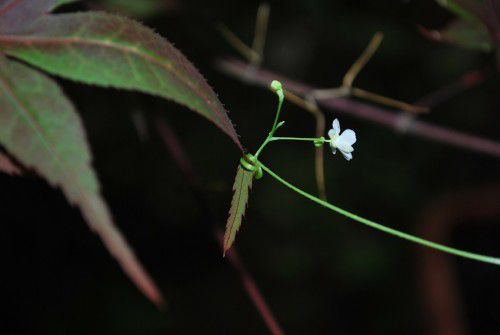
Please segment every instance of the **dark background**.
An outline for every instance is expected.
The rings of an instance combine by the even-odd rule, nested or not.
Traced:
[[[168,308],[160,313],[129,281],[95,235],[90,232],[77,210],[70,207],[59,190],[54,190],[35,176],[20,178],[0,176],[0,200],[2,211],[0,298],[4,309],[0,317],[0,332],[12,334],[266,334],[267,329],[246,294],[234,269],[223,259],[204,210],[200,208],[177,167],[152,126],[145,140],[140,141],[133,121],[135,115],[143,115],[150,126],[161,113],[178,134],[201,177],[215,218],[220,227],[225,224],[239,152],[229,139],[213,125],[180,105],[140,94],[89,87],[59,80],[78,108],[87,130],[103,192],[118,224],[166,297]],[[432,334],[434,317],[427,307],[421,264],[421,250],[409,243],[366,228],[304,200],[267,176],[255,183],[247,216],[235,246],[287,334]],[[376,55],[356,81],[358,87],[410,102],[454,81],[468,71],[480,69],[490,74],[486,82],[438,106],[422,120],[500,141],[499,82],[493,56],[431,42],[418,33],[416,24],[439,29],[453,17],[433,1],[362,1],[290,0],[273,2],[264,67],[319,87],[338,86],[343,75],[377,30],[385,33],[385,40]],[[327,112],[328,125],[337,116],[343,127],[355,129],[359,137],[351,163],[329,154],[324,158],[329,199],[339,206],[403,231],[417,232],[424,213],[438,199],[452,195],[462,195],[473,189],[499,185],[499,159],[402,134],[370,122]],[[246,41],[251,41],[258,1],[190,1],[177,1],[175,6],[140,20],[173,42],[200,70],[225,104],[244,144],[251,152],[257,148],[271,125],[277,100],[270,92],[244,84],[217,71],[213,62],[220,56],[238,56],[214,28],[222,21]],[[500,268],[448,256],[447,260],[455,271],[454,281],[463,313],[459,327],[472,334],[498,334],[500,330],[499,294]],[[278,173],[309,191],[315,192],[312,145],[275,143],[268,148],[261,158]],[[485,220],[457,220],[446,243],[465,249],[500,256],[498,217]],[[295,106],[286,103],[282,117],[288,122],[281,134],[313,136],[315,120]],[[61,11],[85,9],[85,5],[72,5]]]

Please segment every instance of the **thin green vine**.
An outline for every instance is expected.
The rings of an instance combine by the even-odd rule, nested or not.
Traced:
[[[323,200],[295,186],[278,175],[257,159],[267,145],[274,141],[302,141],[313,142],[317,146],[323,145],[324,143],[328,143],[332,144],[333,139],[328,140],[323,137],[317,138],[285,137],[274,137],[276,132],[285,122],[279,122],[280,113],[284,99],[284,94],[281,84],[274,80],[271,87],[279,97],[279,103],[272,129],[254,156],[250,155],[244,161],[245,165],[244,168],[254,171],[260,171],[259,176],[262,177],[262,170],[266,172],[277,181],[293,191],[323,207],[340,214],[350,219],[375,229],[386,233],[412,242],[424,246],[450,254],[465,258],[496,265],[500,265],[500,258],[493,257],[470,252],[436,243],[383,225],[350,212]]]
[[[276,180],[288,188],[310,200],[322,206],[338,213],[358,222],[378,230],[418,244],[428,247],[451,254],[462,257],[496,265],[500,265],[500,258],[497,258],[488,256],[465,251],[437,243],[414,236],[383,225],[362,217],[324,201],[304,191],[285,180],[261,163],[259,162],[263,170]]]

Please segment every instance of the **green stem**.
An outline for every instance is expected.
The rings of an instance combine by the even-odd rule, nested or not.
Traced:
[[[322,143],[330,143],[330,140],[327,140],[323,138],[308,138],[288,137],[274,137],[271,135],[269,135],[261,146],[260,146],[255,155],[256,158],[258,158],[263,149],[271,142],[276,141],[304,141],[311,142],[322,141]]]
[[[267,145],[269,143],[272,141],[272,135],[270,134],[259,148],[255,154],[254,156],[257,160],[262,151]]]
[[[423,239],[382,225],[354,214],[322,200],[298,188],[285,180],[276,174],[264,165],[259,162],[262,169],[268,173],[272,177],[290,189],[316,203],[351,219],[375,229],[427,247],[428,247],[447,253],[466,258],[496,265],[500,265],[500,258],[492,257],[469,252],[450,247]]]
[[[276,83],[280,86],[279,87],[275,93],[277,94],[279,102],[277,110],[272,128],[262,145],[259,148],[256,153],[254,157],[257,158],[262,151],[272,139],[276,131],[279,127],[278,123],[280,114],[284,100],[284,93],[281,87],[281,83],[277,82]],[[274,80],[271,86],[275,83],[275,81]]]
[[[321,140],[321,138],[307,138],[289,137],[273,137],[269,140],[272,141],[306,141],[313,142]],[[324,141],[325,143],[329,143],[331,141],[325,139]]]
[[[277,111],[273,125],[273,126],[270,133],[271,136],[274,135],[279,119],[280,114],[284,100],[284,94],[282,90],[279,91],[275,93],[278,95],[279,102]]]

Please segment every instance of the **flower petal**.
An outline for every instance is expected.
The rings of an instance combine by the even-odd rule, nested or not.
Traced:
[[[337,149],[335,146],[331,145],[330,144],[332,152],[335,156]]]
[[[342,141],[347,143],[352,146],[355,142],[356,144],[356,135],[354,131],[350,129],[346,129],[340,136],[340,138]]]
[[[328,136],[331,138],[329,139],[333,139],[335,135],[338,135],[335,131],[334,129],[330,129],[328,132]]]
[[[349,153],[354,151],[354,149],[350,144],[340,137],[335,142],[335,146],[339,149],[344,152]]]
[[[340,134],[341,129],[340,126],[338,119],[334,119],[334,120],[332,124],[332,129],[335,133],[336,134]]]
[[[341,151],[342,154],[346,160],[350,161],[353,157],[352,153],[348,153],[348,152]]]

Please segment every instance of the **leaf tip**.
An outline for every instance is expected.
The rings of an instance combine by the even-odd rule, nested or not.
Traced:
[[[230,236],[225,236],[224,240],[223,251],[223,257],[224,259],[231,248],[233,244],[234,240],[234,238],[232,239],[230,239]],[[226,230],[226,235],[228,235],[228,233]]]
[[[223,258],[225,258],[227,253],[231,247],[234,241],[234,238],[231,239],[231,233],[229,229],[226,229],[224,236],[223,245]]]
[[[149,294],[147,294],[148,299],[154,304],[157,309],[161,311],[165,311],[167,308],[167,304],[163,296],[159,290],[155,290],[154,292],[149,292]]]
[[[158,296],[153,299],[152,300],[153,303],[158,310],[163,312],[167,310],[168,308],[168,306],[163,297],[160,293]]]

